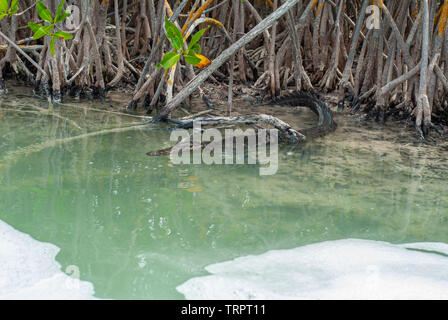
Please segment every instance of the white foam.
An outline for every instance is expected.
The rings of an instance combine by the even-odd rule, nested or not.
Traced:
[[[74,279],[61,271],[61,267],[55,258],[60,249],[51,244],[39,242],[27,235],[16,230],[0,220],[0,300],[9,299],[59,299],[63,300],[74,299],[92,299],[94,292],[93,286],[91,283]]]
[[[271,251],[261,255],[241,257],[231,261],[211,265],[205,268],[211,275],[191,279],[177,288],[188,299],[448,299],[448,258],[442,255],[405,249],[409,247],[431,251],[448,252],[448,244],[429,243],[406,245],[397,245],[381,242],[349,239],[315,244],[288,250]]]

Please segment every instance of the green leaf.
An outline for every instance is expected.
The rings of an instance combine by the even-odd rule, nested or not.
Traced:
[[[73,13],[69,10],[66,10],[61,14],[62,15],[57,18],[59,19],[55,19],[55,23],[61,22],[63,21]]]
[[[183,56],[185,57],[185,60],[188,64],[195,65],[199,64],[201,61],[201,59],[197,57],[196,56],[193,51],[190,50],[187,55]]]
[[[199,44],[197,43],[193,45],[190,50],[191,50],[197,54],[200,54],[201,52],[201,48]]]
[[[0,20],[1,20],[8,14],[5,13],[0,13]]]
[[[51,40],[50,47],[50,51],[53,56],[55,53],[55,37],[53,36]]]
[[[12,0],[10,6],[10,15],[14,14],[18,11],[19,7],[18,6],[18,1],[20,0]]]
[[[10,16],[16,14],[19,8],[17,5],[15,7],[11,7],[9,14]]]
[[[5,15],[8,10],[8,0],[0,0],[0,14]]]
[[[165,17],[165,26],[167,34],[167,38],[170,39],[172,45],[174,49],[178,50],[182,50],[184,42],[183,39],[181,32],[176,26],[175,24],[169,21],[167,17]]]
[[[190,42],[188,49],[192,49],[199,41],[203,35],[205,31],[207,31],[209,27],[202,29],[195,34],[193,36]]]
[[[33,23],[31,22],[29,22],[28,25],[31,30],[35,33],[39,30],[39,28],[43,27],[42,25]]]
[[[52,28],[52,25],[47,25],[45,26],[40,26],[38,30],[35,33],[33,37],[34,40],[37,40],[43,37],[43,36],[50,35],[50,32]]]
[[[165,54],[161,61],[157,66],[158,68],[163,67],[164,69],[168,69],[175,65],[179,60],[180,58],[180,54],[175,52],[170,52],[166,54]]]
[[[49,9],[41,2],[40,1],[37,5],[38,15],[39,13],[40,18],[47,22],[52,23],[53,23],[53,21],[51,13]]]
[[[59,31],[55,33],[54,36],[59,39],[68,40],[73,38],[74,37],[70,34],[62,31]]]
[[[55,17],[54,21],[56,22],[54,23],[57,23],[61,21],[63,20],[60,20],[62,16],[63,12],[62,9],[63,11],[63,6],[65,2],[65,0],[62,0],[58,6]]]

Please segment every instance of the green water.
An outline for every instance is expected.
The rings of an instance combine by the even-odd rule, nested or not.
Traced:
[[[448,200],[447,195],[448,151],[443,148],[400,143],[389,138],[387,130],[370,133],[361,128],[343,126],[333,135],[292,151],[286,146],[280,150],[278,174],[260,178],[258,166],[245,165],[233,166],[177,166],[170,164],[168,157],[150,158],[144,153],[168,145],[170,131],[152,128],[100,135],[52,146],[49,142],[90,132],[135,124],[141,120],[123,115],[94,112],[68,105],[55,109],[59,117],[34,113],[33,106],[49,107],[44,101],[13,93],[0,102],[0,219],[40,241],[53,243],[61,249],[57,259],[64,269],[71,264],[80,268],[82,280],[93,282],[97,298],[171,299],[184,297],[174,289],[192,277],[205,275],[204,266],[245,255],[258,254],[273,249],[291,248],[322,241],[352,238],[380,240],[396,243],[425,242],[448,242]],[[110,110],[112,102],[101,104],[87,103],[87,107]],[[31,112],[5,111],[20,108]]]

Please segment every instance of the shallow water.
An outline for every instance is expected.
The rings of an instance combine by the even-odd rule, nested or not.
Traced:
[[[280,149],[278,174],[260,178],[258,166],[248,165],[226,166],[172,165],[167,157],[149,158],[145,153],[169,145],[169,131],[158,128],[141,127],[135,130],[105,134],[67,142],[62,139],[100,130],[140,124],[142,119],[92,110],[88,108],[115,110],[121,104],[111,100],[104,103],[67,103],[54,109],[57,116],[43,114],[35,107],[48,108],[47,102],[16,92],[13,88],[7,98],[0,101],[0,220],[41,242],[47,242],[61,248],[56,258],[64,270],[79,269],[81,280],[91,282],[98,298],[174,299],[185,297],[176,288],[191,279],[207,275],[206,266],[248,255],[256,255],[277,249],[289,249],[320,242],[352,238],[396,243],[433,242],[448,243],[448,200],[447,196],[448,152],[445,146],[427,146],[413,142],[412,136],[396,125],[387,128],[370,130],[353,122],[342,122],[336,134],[292,150],[285,146]],[[294,112],[281,111],[285,120],[297,117]]]

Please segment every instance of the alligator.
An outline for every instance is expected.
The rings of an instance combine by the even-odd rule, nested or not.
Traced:
[[[263,106],[270,105],[296,107],[306,107],[313,111],[318,117],[317,125],[313,127],[297,131],[304,138],[299,141],[308,141],[314,138],[325,136],[336,130],[337,126],[336,122],[334,120],[333,113],[327,105],[312,94],[304,92],[294,92],[258,105]],[[148,156],[156,156],[169,155],[173,147],[147,153]],[[183,128],[188,128],[192,126],[189,122],[188,126],[180,126]],[[181,124],[181,121],[173,121],[173,123]]]

